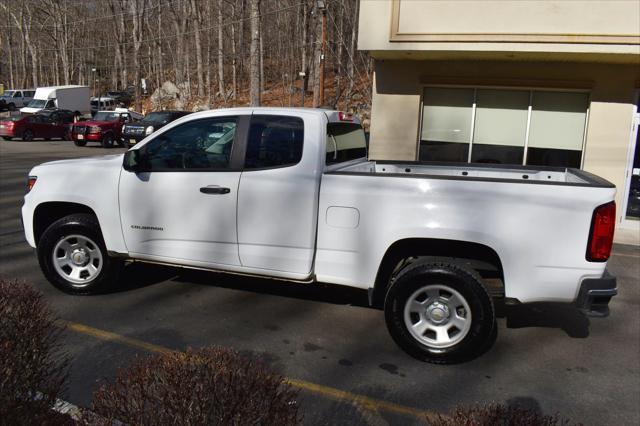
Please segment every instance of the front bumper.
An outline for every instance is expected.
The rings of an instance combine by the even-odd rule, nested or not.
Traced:
[[[610,275],[606,269],[601,278],[589,278],[582,281],[576,302],[578,309],[587,316],[594,317],[607,317],[609,314],[609,303],[612,297],[617,295],[617,277]]]
[[[125,145],[130,147],[138,143],[146,137],[144,134],[127,134],[123,133],[121,136],[121,140]]]
[[[102,133],[88,133],[84,134],[72,133],[72,138],[74,141],[81,140],[95,142],[100,142],[102,139]],[[79,135],[82,135],[82,138],[79,137]]]

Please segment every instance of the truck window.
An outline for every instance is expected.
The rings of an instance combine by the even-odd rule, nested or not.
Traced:
[[[227,169],[229,165],[238,117],[223,117],[190,121],[169,130],[159,135],[141,149],[142,162],[149,171],[169,171],[215,169]]]
[[[303,120],[297,117],[269,115],[252,115],[245,161],[244,169],[252,169],[290,166],[298,163],[302,156],[304,133],[304,125]]]
[[[333,122],[328,124],[327,129],[326,160],[327,165],[365,157],[367,156],[366,143],[365,135],[361,125],[354,123]]]

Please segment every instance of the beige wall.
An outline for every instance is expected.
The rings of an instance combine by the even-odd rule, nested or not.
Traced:
[[[427,57],[438,52],[456,52],[463,51],[504,53],[515,52],[526,52],[542,57],[546,54],[563,53],[578,53],[592,55],[594,59],[600,55],[618,55],[614,60],[638,62],[640,47],[640,2],[636,0],[476,0],[360,0],[358,49],[370,51],[375,58],[390,58],[402,54],[415,57]]]
[[[625,176],[636,88],[640,79],[640,68],[630,65],[594,64],[547,62],[482,61],[415,61],[377,60],[375,65],[374,86],[372,105],[370,155],[371,159],[416,160],[417,156],[420,113],[420,101],[423,84],[457,84],[475,86],[483,85],[546,88],[585,88],[591,92],[591,101],[584,159],[584,169],[601,176],[615,184],[618,189],[617,204],[622,206],[622,196],[625,189]]]

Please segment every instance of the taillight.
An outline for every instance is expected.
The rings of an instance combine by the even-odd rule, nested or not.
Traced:
[[[593,215],[589,240],[586,255],[586,260],[594,262],[603,262],[609,259],[612,248],[615,224],[616,207],[614,201],[595,208]]]
[[[30,176],[28,177],[27,188],[27,192],[30,192],[34,186],[37,180],[37,176]]]
[[[348,121],[350,122],[354,120],[354,118],[353,114],[340,111],[338,114],[339,120],[342,121]]]

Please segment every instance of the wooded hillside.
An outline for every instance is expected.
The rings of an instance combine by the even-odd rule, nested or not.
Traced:
[[[179,106],[199,108],[253,104],[292,106],[301,105],[301,86],[306,86],[306,106],[320,105],[320,77],[322,38],[322,13],[317,0],[0,0],[0,10],[3,16],[1,27],[0,81],[8,88],[29,88],[48,85],[77,84],[89,85],[96,94],[129,87],[136,88],[136,107],[148,109],[150,100],[145,98],[140,81],[146,79],[148,96],[168,81],[178,87]],[[359,0],[326,0],[325,104],[364,113],[370,104],[371,84],[371,62],[366,54],[357,51],[357,22]],[[299,76],[302,71],[306,74],[306,80]]]

